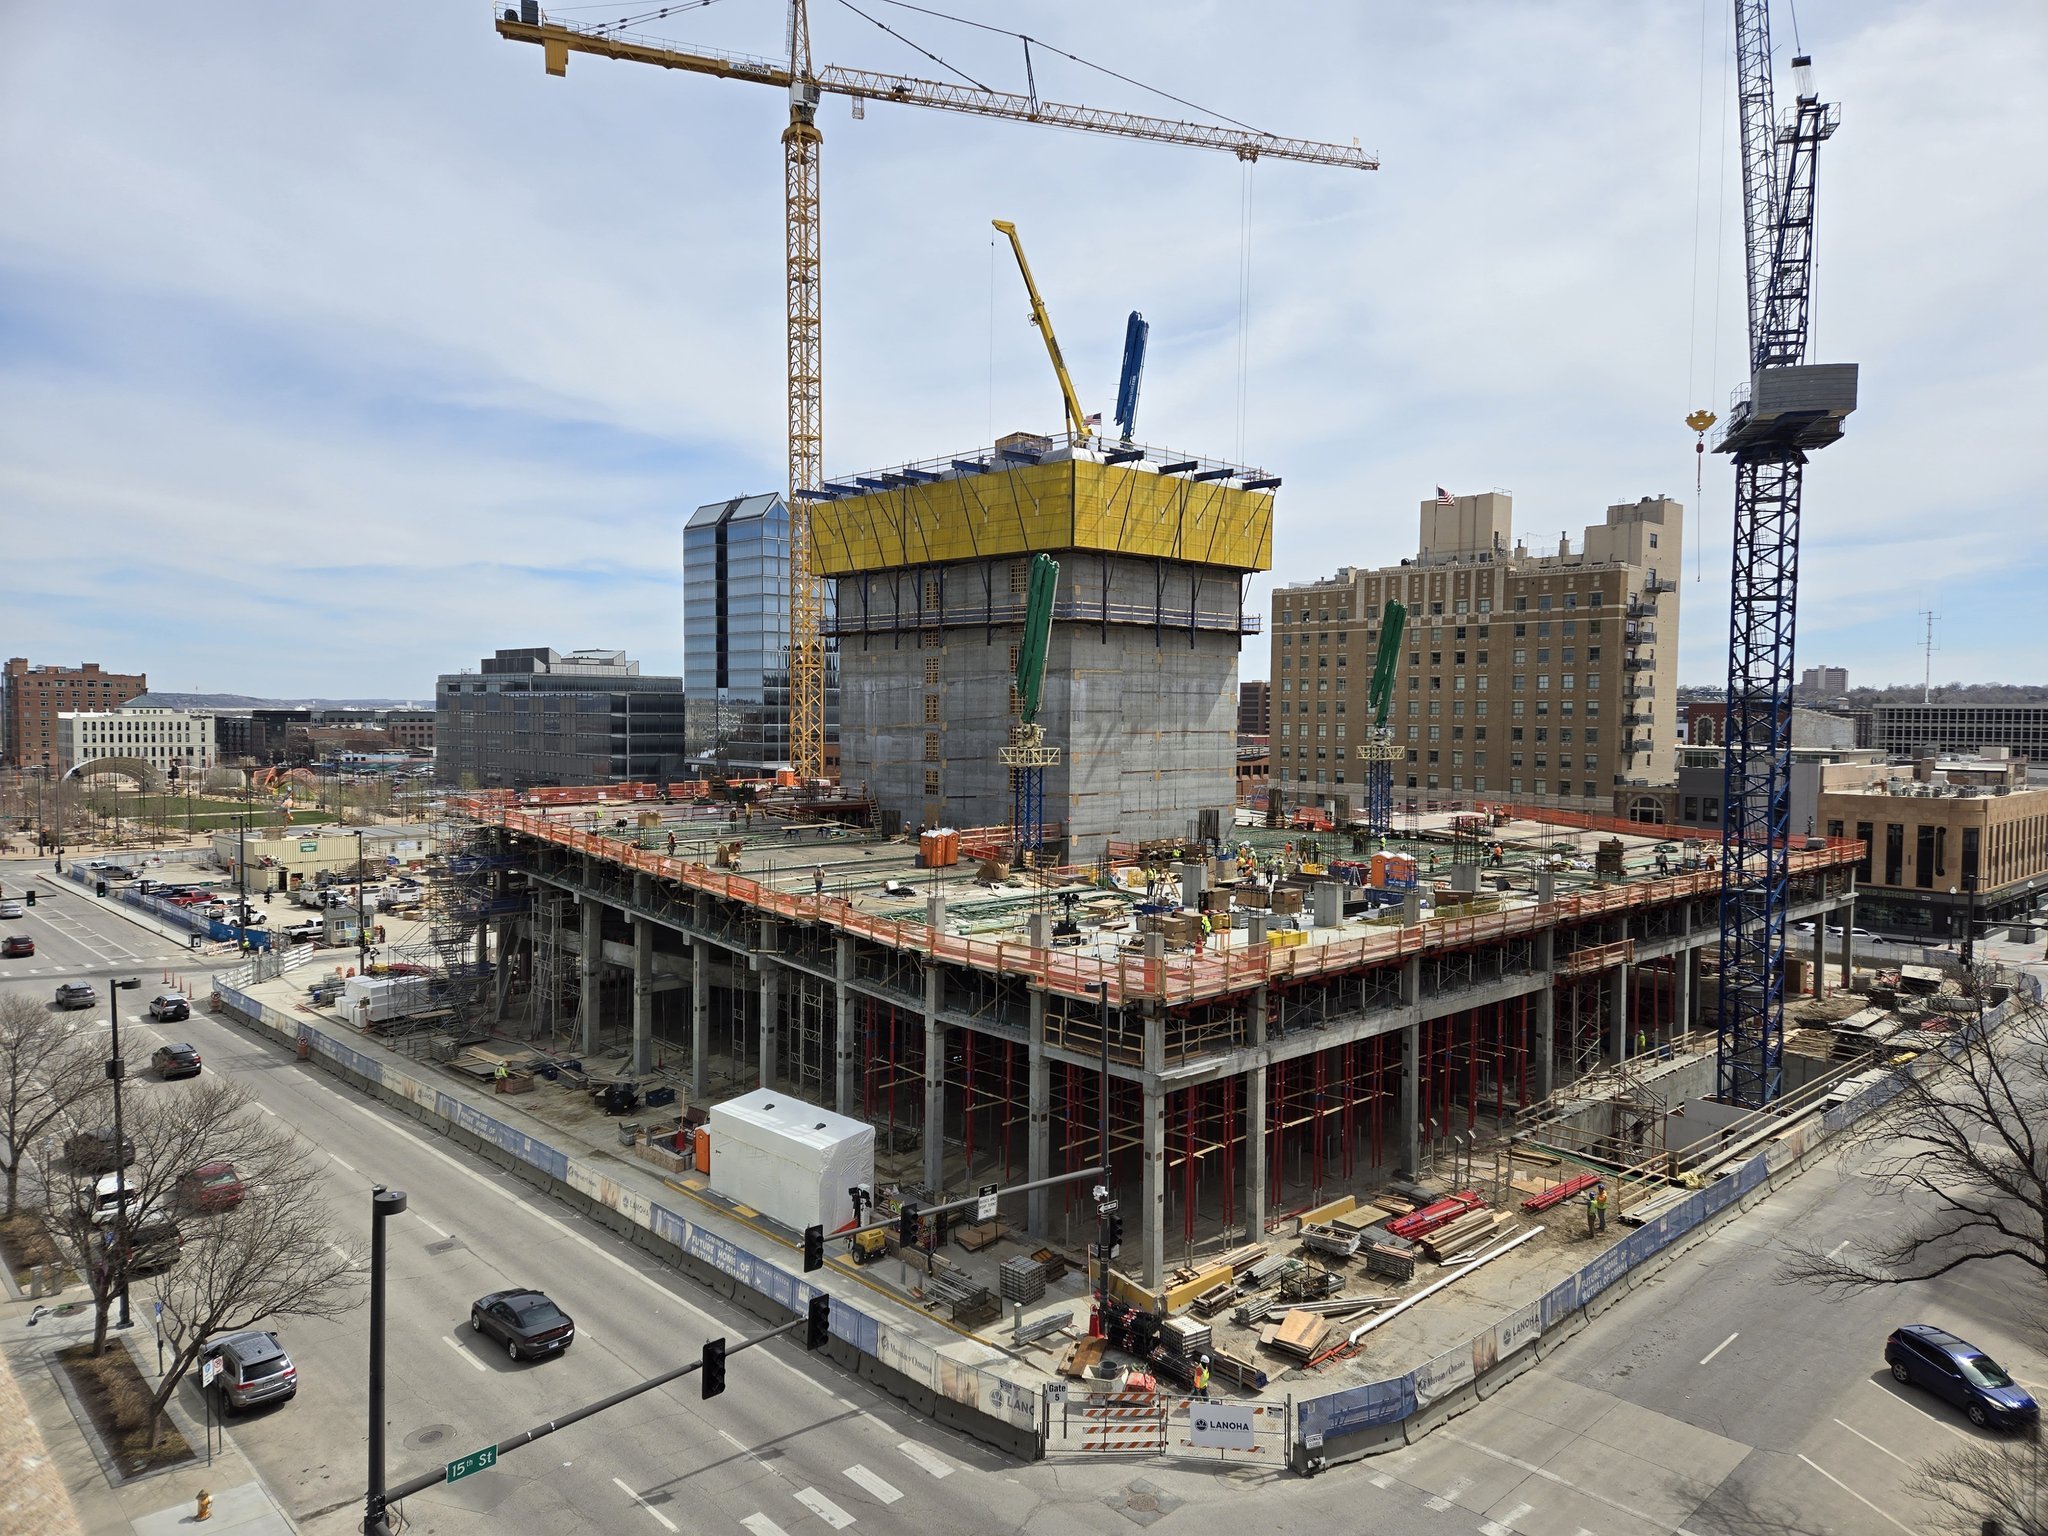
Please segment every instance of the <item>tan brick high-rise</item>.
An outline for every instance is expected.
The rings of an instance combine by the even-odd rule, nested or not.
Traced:
[[[58,771],[59,753],[57,717],[60,712],[95,712],[111,710],[148,692],[147,675],[107,674],[94,662],[76,668],[30,664],[24,657],[6,661],[4,712],[0,712],[0,763],[10,767],[45,766],[53,775]]]
[[[1436,800],[1542,803],[1609,813],[1637,780],[1664,784],[1672,777],[1683,508],[1665,497],[1612,506],[1575,547],[1565,535],[1544,555],[1512,541],[1510,496],[1494,492],[1422,503],[1418,557],[1378,570],[1343,568],[1333,578],[1276,589],[1272,633],[1272,790],[1287,809],[1317,804],[1342,817],[1363,810],[1364,768],[1354,750],[1373,720],[1367,702],[1384,603],[1401,600],[1409,611],[1388,718],[1396,749],[1395,805]]]

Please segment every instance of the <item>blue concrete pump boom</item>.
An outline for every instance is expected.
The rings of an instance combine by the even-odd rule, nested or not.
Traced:
[[[1120,380],[1114,418],[1121,428],[1121,441],[1127,444],[1132,441],[1150,326],[1136,310],[1128,316]]]

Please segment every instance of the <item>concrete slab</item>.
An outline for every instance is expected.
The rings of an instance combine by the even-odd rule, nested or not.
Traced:
[[[298,1530],[259,1482],[251,1481],[213,1491],[212,1514],[203,1526],[208,1536],[288,1536]],[[133,1517],[130,1522],[136,1536],[187,1536],[195,1525],[196,1497]]]

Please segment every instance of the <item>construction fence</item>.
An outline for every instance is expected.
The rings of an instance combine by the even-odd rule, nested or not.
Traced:
[[[564,1150],[403,1070],[397,1063],[352,1044],[343,1032],[291,1016],[230,985],[219,984],[214,995],[225,1010],[294,1044],[302,1056],[320,1059],[388,1099],[409,1104],[421,1119],[472,1139],[616,1218],[614,1225],[644,1234],[678,1256],[680,1267],[775,1321],[802,1314],[819,1290],[796,1274],[606,1176],[594,1162]],[[1043,1453],[1043,1408],[1039,1388],[946,1355],[834,1293],[830,1321],[839,1362],[918,1409],[1004,1451],[1031,1460]]]
[[[1312,1473],[1334,1461],[1375,1453],[1415,1441],[1535,1365],[1546,1347],[1561,1343],[1618,1296],[1633,1273],[1733,1205],[1759,1198],[1773,1176],[1795,1170],[1830,1138],[1883,1107],[1903,1089],[1904,1077],[1892,1075],[1773,1141],[1770,1147],[1644,1225],[1530,1304],[1410,1372],[1297,1403],[1291,1461],[1297,1471]],[[2002,1004],[1920,1056],[1903,1070],[1916,1078],[1938,1070],[1962,1047],[2005,1024],[2011,1004]],[[2021,976],[2020,996],[2038,1004],[2043,992],[2038,978]]]

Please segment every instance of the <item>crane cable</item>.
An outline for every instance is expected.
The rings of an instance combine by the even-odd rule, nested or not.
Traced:
[[[1241,161],[1240,242],[1238,281],[1238,312],[1237,381],[1235,462],[1245,463],[1246,450],[1245,437],[1248,399],[1249,335],[1249,315],[1252,287],[1252,263],[1253,161]]]
[[[1706,80],[1708,64],[1708,0],[1702,0],[1697,95],[1693,252],[1687,380],[1688,395],[1696,399],[1700,387],[1697,366],[1700,296],[1700,232],[1703,219]],[[1723,262],[1723,239],[1726,211],[1727,127],[1727,78],[1724,70],[1719,103],[1721,130],[1718,166],[1716,225],[1711,257],[1713,296],[1709,334],[1708,390],[1718,371]],[[1695,514],[1700,513],[1703,497],[1704,435],[1717,419],[1713,410],[1700,406],[1685,416],[1686,425],[1695,432]],[[1697,532],[1693,541],[1696,555],[1695,582],[1703,580],[1704,539]],[[1721,57],[1725,59],[1729,48],[1727,11],[1724,15],[1724,36]]]

